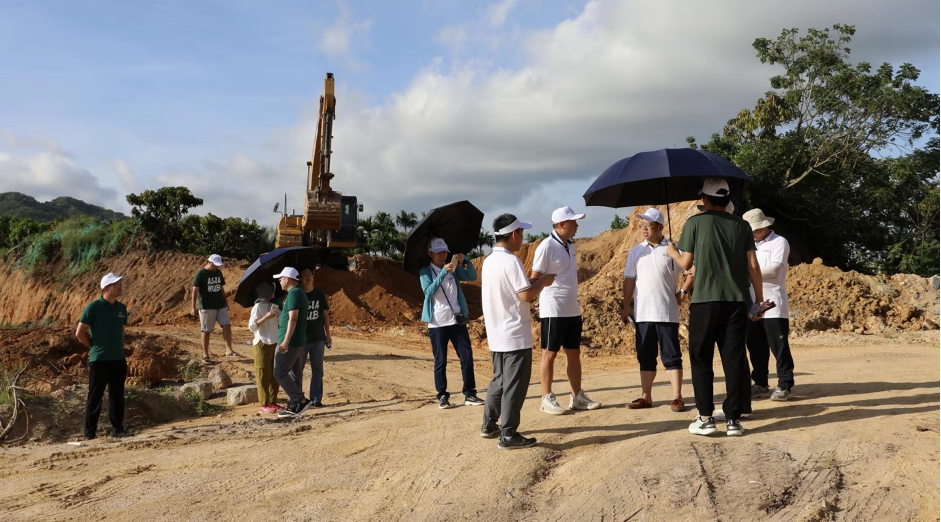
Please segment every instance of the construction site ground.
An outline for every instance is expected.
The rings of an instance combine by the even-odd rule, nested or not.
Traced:
[[[300,419],[285,422],[257,414],[257,405],[234,407],[216,416],[185,418],[136,430],[129,439],[100,438],[77,446],[64,441],[24,444],[0,449],[0,519],[11,521],[58,520],[618,520],[937,520],[939,507],[939,356],[937,332],[907,332],[891,335],[831,333],[800,337],[793,342],[797,384],[792,402],[756,401],[743,438],[693,436],[686,431],[694,413],[671,413],[668,386],[662,374],[655,385],[653,410],[629,410],[625,405],[640,394],[636,360],[625,354],[585,358],[585,388],[604,405],[598,410],[554,417],[539,412],[539,383],[534,379],[522,413],[521,431],[540,440],[533,449],[500,451],[494,441],[478,437],[482,408],[466,406],[441,411],[433,399],[432,358],[426,339],[404,331],[376,334],[338,334],[325,360],[325,409],[310,410]],[[174,341],[179,350],[198,354],[198,330],[189,326],[142,328],[138,335],[156,334]],[[477,347],[474,352],[477,387],[484,391],[492,371],[487,351]],[[252,359],[225,362],[235,381],[245,381]],[[452,392],[459,398],[460,369],[453,352],[447,369]],[[568,393],[562,358],[558,359],[556,392]],[[245,355],[249,332],[236,329],[236,348]],[[722,370],[717,360],[717,405],[723,397]],[[687,374],[682,391],[692,404],[692,390]],[[222,341],[214,338],[213,352],[222,355]]]

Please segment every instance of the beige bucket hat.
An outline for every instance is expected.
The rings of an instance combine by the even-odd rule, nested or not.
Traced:
[[[775,219],[771,217],[766,216],[760,208],[756,208],[744,213],[742,217],[751,227],[753,231],[758,229],[770,227],[774,223]]]

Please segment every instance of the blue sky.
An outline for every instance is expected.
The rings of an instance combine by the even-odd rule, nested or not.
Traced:
[[[289,207],[299,207],[316,120],[316,106],[326,71],[336,74],[338,98],[333,187],[363,199],[368,211],[422,210],[467,198],[487,213],[487,219],[508,210],[541,225],[558,205],[584,210],[580,194],[609,163],[642,150],[682,145],[687,134],[703,139],[764,92],[773,70],[755,60],[750,43],[757,37],[775,37],[784,27],[826,27],[835,23],[856,24],[853,60],[911,62],[923,71],[922,85],[939,92],[939,2],[799,1],[773,11],[751,2],[542,1],[526,0],[427,2],[348,1],[318,2],[177,1],[143,2],[6,2],[0,5],[0,58],[7,72],[0,86],[0,191],[18,190],[44,200],[65,194],[126,212],[125,193],[182,183],[206,202],[197,212],[242,216],[273,225],[272,204],[289,192]],[[582,233],[590,236],[607,228],[614,211],[591,208]]]

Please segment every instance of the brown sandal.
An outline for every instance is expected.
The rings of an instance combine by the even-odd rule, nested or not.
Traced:
[[[638,409],[651,408],[653,403],[648,402],[643,398],[638,398],[627,405],[629,409]]]
[[[681,412],[685,411],[685,403],[680,399],[674,399],[671,403],[671,410],[674,412]]]

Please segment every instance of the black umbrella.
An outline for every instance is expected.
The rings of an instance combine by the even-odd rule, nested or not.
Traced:
[[[615,208],[642,205],[659,205],[699,199],[699,194],[704,178],[715,177],[723,178],[728,182],[733,193],[741,190],[746,182],[752,180],[743,171],[724,158],[715,154],[691,148],[664,149],[639,153],[614,163],[595,180],[583,196],[587,206],[603,206]],[[669,218],[669,206],[667,206],[668,222]]]
[[[278,284],[272,279],[286,267],[292,267],[300,271],[305,268],[314,269],[316,264],[322,260],[323,254],[316,249],[311,247],[296,246],[274,250],[259,257],[242,275],[234,298],[235,302],[245,307],[252,307],[257,298],[256,289],[259,283]]]
[[[468,201],[460,201],[430,210],[410,233],[406,241],[403,265],[404,270],[417,275],[420,269],[431,262],[428,252],[428,246],[431,239],[435,237],[439,237],[445,240],[451,252],[460,253],[466,253],[476,249],[484,214]]]

